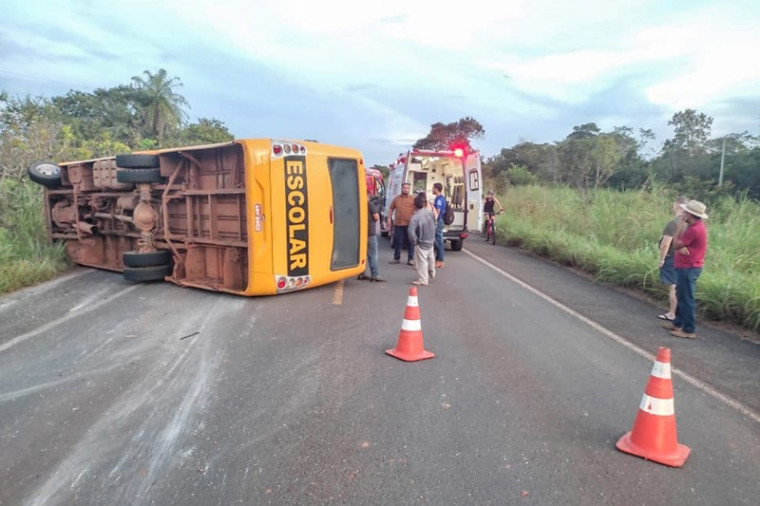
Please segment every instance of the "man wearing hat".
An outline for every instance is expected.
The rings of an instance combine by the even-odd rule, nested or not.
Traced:
[[[671,330],[671,335],[683,338],[696,338],[696,303],[695,296],[696,282],[702,270],[707,246],[707,237],[706,228],[703,221],[708,218],[705,204],[692,199],[688,203],[680,205],[684,212],[682,218],[688,227],[680,235],[676,235],[673,240],[675,252],[674,263],[676,274],[676,284],[677,306],[675,319],[665,324],[665,328]]]

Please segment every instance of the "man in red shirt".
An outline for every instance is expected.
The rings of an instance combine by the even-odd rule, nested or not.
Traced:
[[[681,216],[687,228],[679,227],[682,233],[677,233],[673,240],[675,252],[674,265],[676,272],[676,285],[677,303],[676,316],[674,320],[664,325],[675,337],[690,338],[696,338],[696,303],[695,296],[696,282],[702,270],[707,246],[707,234],[705,225],[703,221],[708,218],[705,204],[695,200],[691,200],[686,204],[681,204],[681,208],[686,212]]]

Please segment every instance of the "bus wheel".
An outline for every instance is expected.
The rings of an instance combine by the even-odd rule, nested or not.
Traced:
[[[37,162],[28,167],[28,174],[30,179],[35,182],[46,187],[60,187],[62,183],[60,166],[52,162]]]
[[[451,247],[452,251],[461,251],[461,250],[463,246],[463,242],[460,238],[459,240],[452,240],[451,243]]]
[[[129,169],[136,169],[155,168],[159,167],[159,159],[158,155],[142,154],[124,154],[115,156],[116,167],[120,168]]]
[[[123,273],[124,277],[127,281],[136,282],[156,281],[161,280],[172,273],[172,266],[166,263],[165,265],[140,267],[125,267]]]
[[[118,169],[116,175],[118,183],[152,183],[160,181],[160,170],[156,168],[142,169]]]
[[[134,251],[123,252],[122,260],[125,267],[141,267],[162,266],[171,263],[171,253],[167,250],[158,250],[154,252],[142,253]]]

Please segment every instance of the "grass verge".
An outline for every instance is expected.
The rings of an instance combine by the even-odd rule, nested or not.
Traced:
[[[640,289],[660,300],[665,300],[666,290],[659,280],[658,259],[658,242],[665,223],[671,218],[670,208],[675,196],[660,187],[650,191],[624,192],[600,190],[583,195],[569,188],[550,188],[538,186],[513,187],[501,200],[507,213],[497,222],[498,237],[508,244],[517,246],[565,265],[576,267],[594,276],[596,280],[619,286]],[[749,199],[736,200],[726,197],[714,202],[708,202],[708,249],[703,272],[697,284],[698,310],[703,317],[738,324],[756,332],[760,330],[760,215],[760,204]]]
[[[39,185],[29,182],[22,182],[8,178],[0,180],[0,294],[49,280],[70,267],[61,244],[49,244],[45,228],[42,189]]]

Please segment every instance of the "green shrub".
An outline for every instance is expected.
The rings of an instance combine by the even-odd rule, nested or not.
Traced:
[[[44,212],[41,186],[30,182],[23,182],[9,178],[0,179],[0,294],[41,282],[52,278],[69,266],[61,244],[52,245],[48,242],[44,219]]]

